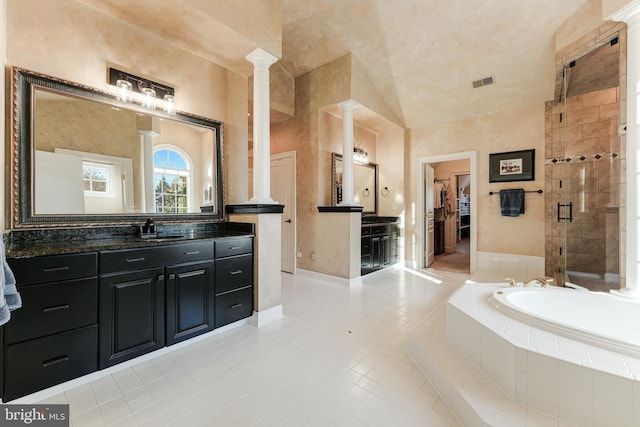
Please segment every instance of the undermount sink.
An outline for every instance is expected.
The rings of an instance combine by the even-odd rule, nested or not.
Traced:
[[[139,237],[143,240],[161,241],[168,240],[172,240],[184,238],[184,235],[142,235]]]

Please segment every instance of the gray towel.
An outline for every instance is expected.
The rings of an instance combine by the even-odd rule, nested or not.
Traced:
[[[500,190],[500,201],[501,215],[504,216],[516,217],[525,212],[524,207],[524,189],[513,189],[511,190]]]
[[[8,265],[6,259],[6,254],[3,240],[0,234],[0,261],[3,265],[3,274],[0,274],[0,296],[3,296],[0,299],[0,325],[7,323],[11,317],[10,312],[21,307],[22,303],[20,295],[17,290],[15,277]]]

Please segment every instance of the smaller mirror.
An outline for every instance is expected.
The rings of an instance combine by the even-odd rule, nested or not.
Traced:
[[[365,165],[361,164],[354,164],[354,204],[363,206],[363,214],[377,214],[378,201],[377,197],[378,189],[378,165],[374,163],[369,163]],[[342,156],[336,153],[332,153],[332,206],[338,206],[342,201],[342,185],[343,167]]]

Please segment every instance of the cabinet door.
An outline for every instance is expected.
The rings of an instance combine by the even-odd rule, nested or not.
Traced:
[[[164,325],[164,284],[164,268],[155,268],[122,274],[103,276],[99,278],[100,294],[99,331],[99,365],[101,369],[141,355],[163,347],[165,342]]]
[[[381,245],[381,263],[383,267],[387,266],[391,264],[391,235],[385,235],[380,237]]]
[[[369,274],[372,270],[372,258],[371,237],[367,235],[361,237],[361,275]]]
[[[380,236],[372,236],[371,241],[372,265],[372,270],[380,269],[382,265],[381,260],[381,240]]]
[[[213,260],[204,262],[171,267],[167,268],[166,297],[166,344],[170,345],[209,331],[213,329],[215,320],[214,313],[213,273],[214,264]]]

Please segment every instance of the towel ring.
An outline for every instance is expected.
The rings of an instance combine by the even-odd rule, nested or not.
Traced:
[[[363,195],[364,197],[368,197],[370,193],[369,189],[367,188],[366,187],[363,191]]]
[[[390,191],[386,185],[380,192],[383,197],[389,197],[390,193]]]

